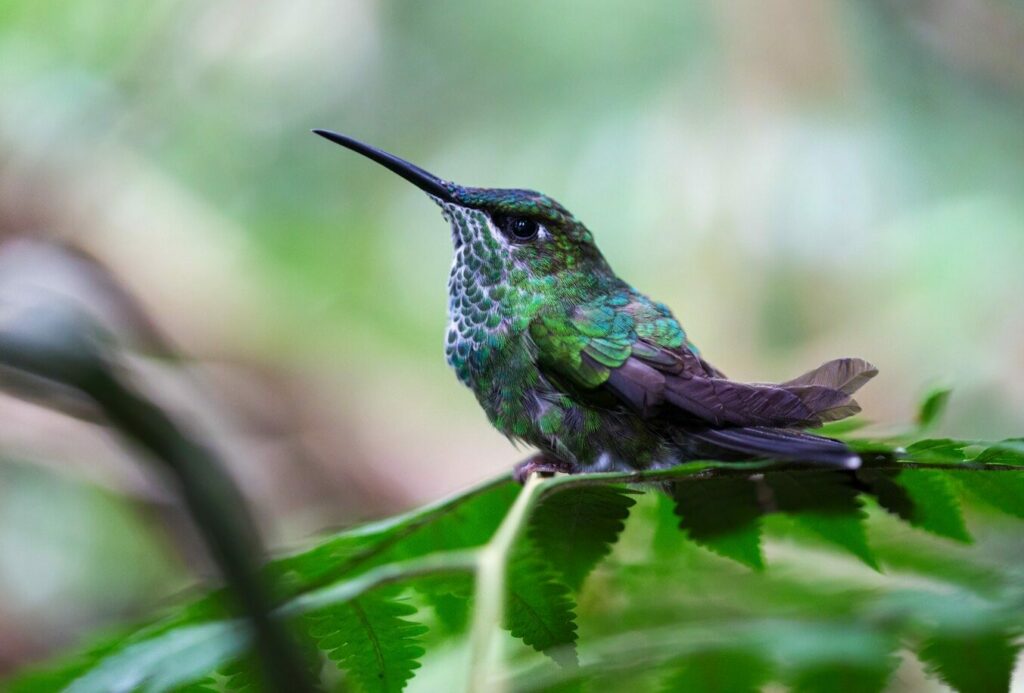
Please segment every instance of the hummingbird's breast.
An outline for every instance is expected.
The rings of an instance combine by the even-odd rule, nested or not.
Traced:
[[[484,240],[458,245],[449,280],[448,323],[446,338],[446,358],[460,381],[471,389],[493,425],[507,436],[528,440],[538,414],[537,402],[545,398],[552,388],[542,376],[535,361],[535,349],[528,335],[530,323],[545,304],[544,298],[547,294],[516,265],[500,266],[489,259]]]
[[[584,463],[600,458],[606,446],[594,445],[593,434],[602,429],[598,413],[577,403],[544,375],[537,363],[537,348],[530,336],[530,325],[539,313],[560,303],[560,291],[571,291],[574,299],[587,300],[583,288],[591,280],[580,271],[567,277],[555,272],[540,273],[516,262],[491,234],[484,214],[462,208],[446,206],[446,213],[452,226],[454,257],[448,284],[448,325],[445,339],[447,361],[461,382],[472,390],[493,425],[504,434],[544,449],[556,451],[561,457]]]

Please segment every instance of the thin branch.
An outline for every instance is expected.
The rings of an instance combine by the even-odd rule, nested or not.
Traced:
[[[697,482],[710,478],[745,476],[780,472],[793,473],[819,473],[823,471],[842,471],[855,472],[859,470],[834,470],[830,467],[812,466],[805,464],[782,464],[771,462],[749,463],[715,463],[713,467],[708,463],[690,463],[665,469],[612,472],[583,473],[553,477],[545,482],[542,491],[546,495],[570,487],[619,483],[628,484],[645,484],[665,482]],[[899,471],[908,469],[950,471],[1008,471],[1024,472],[1024,466],[1000,464],[973,464],[969,461],[958,463],[940,463],[916,462],[911,460],[870,464],[860,468],[866,471]]]

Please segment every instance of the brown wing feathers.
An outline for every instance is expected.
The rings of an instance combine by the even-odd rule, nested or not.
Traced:
[[[621,400],[645,416],[664,413],[667,406],[716,427],[727,426],[809,427],[848,416],[860,410],[850,394],[878,372],[872,365],[860,359],[840,359],[829,362],[795,379],[777,385],[740,383],[684,369],[680,359],[671,364],[662,356],[655,360],[642,351],[625,361],[621,367],[612,370],[606,384]]]
[[[812,426],[821,423],[820,414],[848,405],[850,398],[843,392],[820,386],[802,386],[795,388],[771,385],[757,385],[735,382],[723,379],[681,376],[673,378],[666,384],[665,401],[716,426]]]

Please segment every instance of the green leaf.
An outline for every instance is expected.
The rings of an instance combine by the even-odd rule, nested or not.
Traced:
[[[929,463],[957,463],[962,462],[967,458],[964,450],[969,444],[968,442],[949,439],[926,439],[914,443],[907,447],[906,452],[908,458],[916,462]]]
[[[878,693],[884,690],[895,665],[894,660],[891,666],[884,667],[862,667],[845,665],[836,663],[807,668],[801,671],[793,679],[792,693]]]
[[[869,422],[862,418],[854,416],[837,421],[830,422],[810,430],[811,432],[828,437],[842,437],[847,434],[865,428]]]
[[[269,571],[278,581],[287,579],[291,595],[359,573],[380,564],[427,555],[431,552],[479,546],[491,538],[518,492],[518,486],[510,481],[491,485],[426,509],[395,518],[358,527],[322,541],[312,548],[272,562]]]
[[[420,664],[418,660],[425,653],[419,639],[426,631],[426,626],[406,619],[418,612],[415,607],[394,597],[397,591],[393,589],[377,589],[349,601],[320,611],[307,617],[309,632],[330,659],[335,662],[364,693],[396,693],[402,690]]]
[[[680,517],[675,513],[676,502],[673,496],[668,493],[663,493],[659,491],[653,493],[655,499],[653,508],[649,510],[654,527],[651,547],[656,560],[667,561],[678,554],[687,544],[691,545],[685,534],[680,531]]]
[[[437,513],[430,521],[420,524],[404,535],[400,542],[396,542],[378,557],[373,563],[377,564],[418,557],[440,551],[453,550],[481,546],[491,539],[521,489],[520,485],[510,482],[495,487]]]
[[[1013,466],[1024,466],[1024,439],[1016,438],[1014,439],[1007,439],[991,445],[984,450],[974,459],[974,463],[987,464],[1001,464]]]
[[[924,431],[931,428],[938,423],[946,410],[952,389],[943,387],[933,389],[926,394],[919,406],[915,419],[919,431]]]
[[[430,600],[431,605],[434,609],[439,622],[445,633],[457,633],[462,632],[468,627],[471,610],[471,602],[470,598],[451,593],[434,595]]]
[[[65,689],[66,693],[106,693],[116,691],[140,689],[148,693],[159,693],[203,678],[216,668],[239,655],[248,644],[248,636],[237,622],[214,622],[179,628],[151,639],[138,642],[100,661],[94,668],[75,680]]]
[[[725,649],[697,652],[684,658],[678,665],[676,669],[663,680],[662,689],[665,693],[688,691],[712,693],[758,693],[770,679],[773,668],[763,659],[750,651]]]
[[[440,633],[435,633],[444,636],[459,633],[465,630],[469,622],[473,585],[472,576],[468,574],[456,574],[452,575],[437,575],[419,578],[412,583],[414,588],[422,595],[427,603],[433,608],[438,620]]]
[[[863,486],[865,493],[875,498],[882,508],[899,518],[910,523],[914,517],[915,509],[914,503],[909,491],[895,481],[900,471],[879,470],[868,467],[863,467],[855,472],[857,481]]]
[[[747,477],[723,477],[673,483],[672,488],[676,514],[680,517],[680,526],[693,541],[723,556],[737,561],[755,569],[762,569],[764,564],[760,546],[760,528],[759,519],[762,513],[757,493],[756,483]]]
[[[982,502],[994,508],[1013,516],[1024,519],[1024,468],[1019,472],[1003,472],[995,473],[982,470],[953,471],[950,476],[957,481],[961,487]]]
[[[573,591],[615,543],[623,543],[622,560],[584,595],[587,638],[583,669],[571,679],[598,689],[613,682],[656,683],[668,670],[680,677],[714,676],[715,660],[681,668],[691,653],[740,650],[776,664],[785,683],[797,690],[877,690],[887,678],[894,643],[919,640],[923,634],[940,633],[948,641],[977,640],[1021,622],[1020,606],[1005,591],[1017,581],[1005,524],[993,523],[998,541],[962,548],[895,525],[892,519],[873,514],[870,522],[889,522],[885,536],[872,535],[887,568],[977,595],[951,604],[948,590],[882,602],[907,585],[882,575],[866,585],[861,577],[832,573],[818,580],[790,571],[816,556],[806,550],[783,556],[784,570],[752,574],[711,557],[706,548],[756,568],[762,565],[759,541],[763,514],[774,513],[874,565],[865,537],[860,492],[875,496],[880,505],[912,525],[943,537],[968,540],[956,492],[960,489],[1016,517],[1021,517],[1024,473],[983,469],[986,461],[1004,464],[1024,449],[1019,440],[991,446],[968,463],[950,461],[969,448],[963,441],[925,441],[913,451],[947,465],[941,470],[916,469],[881,459],[854,472],[778,467],[680,469],[668,495],[659,492],[646,499],[623,533],[623,521],[634,508],[634,495],[598,479],[543,496],[513,550],[507,573],[505,629],[562,665],[574,663],[577,632]],[[400,690],[412,674],[424,649],[463,631],[472,605],[472,554],[459,549],[489,542],[518,489],[510,484],[496,483],[422,510],[336,534],[312,549],[276,561],[266,575],[274,580],[288,614],[315,613],[320,643],[349,674],[343,683],[359,690]],[[52,686],[13,688],[17,691],[62,689],[70,677],[88,681],[129,672],[144,690],[195,689],[213,669],[230,675],[218,685],[245,690],[255,678],[240,665],[222,669],[245,650],[223,655],[197,644],[211,669],[179,672],[177,654],[158,664],[151,649],[164,650],[164,639],[188,634],[194,620],[220,618],[224,593],[217,591],[149,627],[107,642],[97,652],[27,680],[54,682]],[[369,582],[365,571],[411,559],[420,572],[392,564],[378,574],[414,589],[435,612],[437,625],[426,639],[423,627],[407,619],[416,610]],[[453,549],[452,572],[436,572],[429,559]],[[361,605],[372,627],[364,630],[350,604]],[[368,633],[399,652],[381,655]],[[596,654],[592,642],[608,634],[609,649]],[[570,678],[552,675],[538,683],[536,690]],[[378,626],[372,607],[380,602],[387,611]],[[371,673],[373,662],[392,668],[379,675]],[[653,537],[655,559],[643,564]],[[623,657],[612,658],[614,638]],[[548,672],[567,671],[544,661]],[[322,617],[340,609],[325,626]]]
[[[505,616],[503,627],[530,647],[547,654],[558,663],[564,665],[575,664],[577,660],[575,646],[577,636],[574,610],[575,606],[569,587],[559,581],[557,572],[541,557],[528,540],[522,540],[515,549],[508,568]]]
[[[250,653],[249,655],[230,663],[220,669],[219,673],[225,677],[225,690],[233,692],[240,692],[262,690],[262,678],[259,671],[259,661]]]
[[[805,472],[783,472],[766,475],[766,484],[771,489],[774,503],[779,510],[790,515],[797,524],[811,531],[823,539],[852,553],[873,569],[878,569],[877,561],[868,546],[864,524],[865,515],[858,498],[858,491],[851,485],[849,475],[843,472],[831,471],[809,471]]]
[[[62,690],[75,679],[96,666],[99,662],[119,649],[131,632],[117,632],[105,638],[99,638],[81,651],[48,663],[44,666],[21,671],[15,678],[3,681],[2,689],[7,693],[36,693],[40,691]]]
[[[945,543],[933,546],[914,540],[910,530],[897,527],[890,531],[875,532],[873,544],[874,551],[886,569],[914,574],[928,578],[940,577],[943,581],[962,585],[982,593],[999,590],[1004,583],[990,565],[979,564],[970,560],[964,554],[970,551],[969,547],[952,547]]]
[[[528,530],[530,538],[542,557],[560,573],[562,582],[574,590],[578,590],[586,577],[608,553],[622,531],[630,509],[636,502],[633,497],[636,492],[612,486],[581,486],[555,492],[545,497],[533,513]]]
[[[929,639],[918,649],[918,655],[927,666],[929,671],[960,693],[993,693],[1009,690],[1016,657],[1020,647],[1014,643],[1014,637],[1007,633],[987,633],[973,636],[940,636]]]
[[[960,504],[954,492],[949,474],[943,471],[907,469],[901,471],[896,479],[898,484],[906,490],[913,505],[909,520],[912,525],[941,536],[967,543],[971,543],[971,538],[967,530],[961,513]]]

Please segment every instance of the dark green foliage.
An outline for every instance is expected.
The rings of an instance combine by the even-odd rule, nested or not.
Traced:
[[[749,651],[723,649],[697,652],[683,659],[677,666],[663,681],[662,690],[666,693],[676,693],[682,691],[700,691],[706,693],[758,693],[770,679],[772,674],[772,667],[756,654]]]
[[[983,450],[974,460],[975,463],[984,464],[999,464],[1017,466],[1024,466],[1024,439],[1018,438],[1016,439],[1008,439],[992,445]]]
[[[393,591],[374,591],[345,603],[318,612],[308,617],[309,632],[329,658],[345,671],[348,680],[364,693],[394,693],[403,689],[406,682],[420,665],[418,661],[424,652],[418,641],[427,628],[407,618],[416,614],[416,608],[406,602],[396,600]]]
[[[736,560],[753,568],[760,569],[764,565],[760,547],[760,527],[758,521],[763,512],[757,490],[757,481],[740,476],[728,478],[705,479],[699,482],[689,481],[672,484],[672,494],[676,503],[676,511],[680,519],[680,526],[691,539],[723,556]]]
[[[668,560],[678,554],[681,548],[687,544],[687,537],[680,529],[680,518],[676,513],[676,501],[671,493],[658,491],[655,495],[656,501],[649,520],[653,525],[652,550],[656,560]]]
[[[295,594],[391,561],[414,558],[438,551],[479,546],[491,537],[517,493],[517,486],[509,482],[487,485],[477,492],[404,516],[339,533],[308,550],[274,561],[267,569]]]
[[[809,668],[799,673],[792,681],[792,693],[878,693],[884,690],[891,672],[891,668],[885,667],[876,668],[866,667],[855,667],[833,664]]]
[[[754,568],[763,568],[760,546],[760,517],[768,513],[786,513],[798,525],[827,541],[852,553],[874,569],[878,566],[868,546],[863,524],[864,517],[853,476],[848,472],[804,470],[766,475],[759,473],[749,475],[674,484],[673,493],[682,527],[693,540],[720,554]]]
[[[1015,440],[990,445],[942,439],[908,445],[905,462],[890,442],[864,443],[875,452],[869,464],[856,472],[792,466],[697,464],[648,474],[657,489],[642,495],[620,485],[637,479],[614,475],[556,479],[546,484],[522,523],[506,565],[504,628],[525,645],[516,649],[517,667],[506,671],[512,689],[535,690],[754,690],[768,681],[799,691],[881,691],[889,684],[900,647],[910,648],[931,673],[960,691],[1006,691],[1014,663],[1024,603],[1020,582],[1022,534],[1014,524],[1024,513],[1024,445]],[[425,650],[465,635],[475,607],[474,558],[493,539],[520,488],[506,481],[497,481],[423,510],[338,533],[308,549],[272,562],[265,572],[295,626],[305,626],[311,670],[328,658],[342,669],[345,687],[363,691],[400,691],[420,665]],[[127,635],[111,638],[61,665],[21,677],[9,690],[106,691],[127,682],[147,690],[258,690],[259,672],[247,653],[247,631],[225,617],[222,594],[214,591]],[[976,502],[1001,513],[969,513],[979,543],[972,546],[960,504]],[[842,551],[820,552],[822,541]],[[773,549],[765,562],[761,542]],[[593,571],[605,559],[608,570]]]
[[[471,575],[440,575],[424,577],[414,581],[412,585],[433,609],[437,620],[437,627],[432,629],[435,635],[445,636],[463,632],[468,625],[471,612],[473,584]]]
[[[933,427],[942,417],[948,404],[951,393],[950,388],[935,388],[926,394],[920,404],[915,418],[915,422],[919,430],[924,431]]]
[[[568,587],[559,581],[557,572],[539,554],[527,540],[519,545],[510,561],[507,573],[507,595],[504,626],[510,633],[538,651],[544,651],[560,664],[574,664],[576,660],[575,644],[577,637],[574,610],[575,606]]]
[[[635,500],[631,497],[635,492],[611,486],[582,486],[554,493],[544,498],[532,515],[528,531],[531,541],[552,567],[561,574],[561,581],[574,590],[578,590],[589,573],[609,552],[624,527],[624,523]]]
[[[966,457],[965,449],[969,443],[950,439],[930,439],[917,442],[907,447],[906,454],[912,461],[930,463],[956,463],[964,461]]]
[[[949,475],[976,499],[992,507],[1019,518],[1024,519],[1024,474],[1007,474],[993,475],[975,471],[959,471]]]
[[[1007,691],[1010,686],[1010,678],[1016,657],[1020,649],[1019,645],[1015,645],[1013,634],[996,632],[975,635],[955,636],[937,636],[925,642],[918,652],[920,657],[929,669],[954,689],[962,693],[987,693],[993,691]]]
[[[471,599],[467,596],[462,596],[453,591],[445,590],[428,597],[438,619],[440,627],[447,633],[456,633],[464,631],[468,624],[470,615]]]
[[[966,529],[960,510],[960,504],[953,489],[951,480],[945,471],[907,469],[900,472],[899,483],[906,491],[912,503],[913,507],[909,520],[912,525],[948,538],[969,543],[971,538]]]
[[[451,550],[476,547],[485,544],[493,535],[519,491],[519,486],[508,480],[474,496],[465,499],[445,509],[440,509],[428,522],[417,522],[415,527],[403,534],[401,540],[394,543],[376,559],[376,563],[405,559],[426,555],[441,550]]]
[[[796,523],[816,534],[821,538],[850,552],[874,569],[878,569],[877,563],[868,545],[863,522],[864,514],[850,475],[844,472],[826,472],[781,473],[769,476],[766,482],[772,493],[773,505],[777,510],[791,515]]]
[[[993,566],[979,559],[969,560],[972,548],[967,544],[954,545],[943,539],[926,540],[907,527],[897,525],[893,522],[882,522],[883,518],[878,518],[872,536],[872,543],[875,553],[887,572],[898,572],[925,578],[940,576],[946,582],[987,594],[1001,590],[1004,581]]]
[[[912,499],[908,491],[896,481],[899,471],[862,468],[856,472],[855,478],[865,493],[873,497],[882,508],[904,521],[911,522],[916,510]]]

